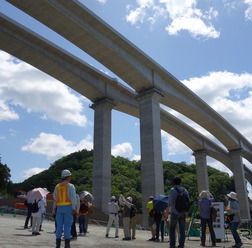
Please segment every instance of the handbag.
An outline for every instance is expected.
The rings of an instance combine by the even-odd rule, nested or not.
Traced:
[[[210,206],[210,216],[212,220],[215,220],[217,217],[217,211],[215,207],[211,205]]]
[[[225,214],[225,218],[227,223],[231,223],[229,222],[233,221],[234,215],[236,214],[233,214],[229,215]]]

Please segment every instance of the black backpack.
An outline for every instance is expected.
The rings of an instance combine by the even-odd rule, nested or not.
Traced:
[[[33,213],[37,213],[39,210],[38,203],[40,200],[38,202],[35,200],[33,204],[32,202],[31,211]]]
[[[133,218],[136,214],[137,210],[135,205],[133,204],[132,203],[130,210],[130,218]]]
[[[174,187],[175,189],[178,193],[178,195],[175,201],[175,207],[177,211],[181,213],[185,213],[189,211],[190,207],[189,197],[188,196],[183,188],[182,187],[182,191],[179,191],[178,188]]]

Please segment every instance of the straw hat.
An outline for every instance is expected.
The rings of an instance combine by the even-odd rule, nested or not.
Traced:
[[[229,192],[231,193],[227,194],[228,197],[232,199],[237,201],[237,194],[234,192]]]
[[[202,193],[199,194],[199,196],[201,199],[204,198],[209,198],[209,195],[208,191],[204,190],[200,192]]]

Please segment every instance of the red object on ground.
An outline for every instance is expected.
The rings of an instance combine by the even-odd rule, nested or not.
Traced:
[[[23,209],[28,207],[27,206],[26,207],[24,203],[15,203],[15,208],[19,209]]]

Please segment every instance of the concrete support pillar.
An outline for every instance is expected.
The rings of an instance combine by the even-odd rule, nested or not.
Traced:
[[[197,182],[198,190],[199,194],[202,190],[209,190],[208,170],[207,167],[207,154],[208,154],[207,150],[197,150],[199,151],[194,151],[193,155],[195,156],[196,168]]]
[[[140,126],[141,148],[141,165],[142,187],[142,197],[143,219],[143,224],[145,227],[148,226],[148,216],[146,208],[147,203],[150,195],[157,196],[164,193],[163,168],[161,138],[160,115],[160,100],[162,96],[159,90],[152,88],[138,94],[138,99],[140,106]]]
[[[232,161],[233,171],[234,175],[235,189],[239,203],[240,213],[243,220],[250,220],[250,212],[249,208],[248,195],[246,187],[245,178],[244,167],[242,159],[243,151],[242,149],[238,149],[240,150],[235,150],[229,151],[230,156]]]
[[[93,168],[93,174],[92,193],[94,197],[94,206],[104,212],[107,212],[107,205],[110,200],[111,192],[111,111],[114,105],[113,101],[109,99],[103,99],[90,106],[95,110],[94,117],[94,135]]]

